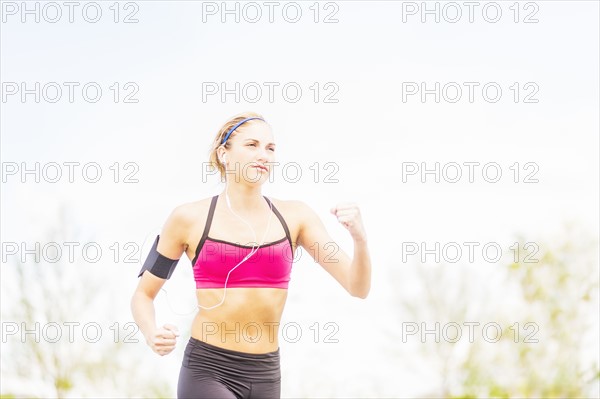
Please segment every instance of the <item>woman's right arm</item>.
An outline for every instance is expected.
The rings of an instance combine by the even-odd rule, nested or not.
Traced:
[[[166,279],[158,277],[146,270],[142,275],[137,287],[131,299],[131,309],[133,317],[151,349],[161,356],[169,353],[175,348],[176,338],[179,334],[177,327],[168,323],[157,328],[155,316],[154,299],[166,281]],[[156,250],[162,255],[171,259],[179,259],[186,248],[185,238],[188,224],[184,206],[179,206],[170,214],[161,231],[159,241]]]

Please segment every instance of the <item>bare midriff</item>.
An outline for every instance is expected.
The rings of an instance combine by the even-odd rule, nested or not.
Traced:
[[[279,325],[287,297],[288,289],[274,288],[251,287],[247,288],[227,288],[225,299],[221,305],[209,310],[200,308],[193,321],[191,336],[214,346],[247,353],[266,353],[276,351],[279,346],[278,337]],[[202,307],[211,307],[221,302],[225,289],[210,289],[204,288],[196,290],[198,302]]]

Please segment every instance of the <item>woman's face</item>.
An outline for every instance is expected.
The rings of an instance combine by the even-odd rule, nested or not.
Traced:
[[[268,180],[269,175],[273,166],[271,163],[275,162],[275,146],[273,134],[269,125],[261,121],[247,122],[236,129],[236,133],[234,137],[228,139],[231,143],[230,149],[225,152],[227,159],[227,163],[226,167],[228,176],[235,176],[237,181],[239,181],[238,176],[251,183],[262,183]]]

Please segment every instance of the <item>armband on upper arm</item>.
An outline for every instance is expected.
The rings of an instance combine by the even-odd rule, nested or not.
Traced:
[[[179,260],[180,259],[171,259],[164,256],[157,251],[157,248],[159,240],[159,236],[158,234],[143,266],[138,275],[138,279],[146,270],[158,277],[165,279],[169,279],[171,276]]]

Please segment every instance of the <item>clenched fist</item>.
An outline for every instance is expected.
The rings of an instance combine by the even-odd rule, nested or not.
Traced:
[[[176,326],[170,324],[166,324],[162,326],[164,327],[157,328],[153,331],[146,337],[146,341],[153,351],[158,354],[162,356],[166,355],[173,351],[176,345],[176,338],[180,335],[179,331]]]
[[[357,204],[352,202],[343,202],[338,204],[334,207],[330,208],[330,212],[336,216],[338,220],[350,233],[353,239],[356,240],[366,241],[367,238],[361,215],[360,210]]]

